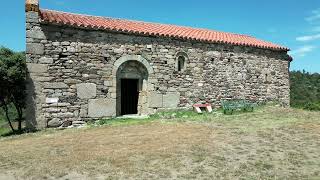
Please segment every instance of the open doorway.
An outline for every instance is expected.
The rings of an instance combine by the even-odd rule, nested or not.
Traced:
[[[139,88],[138,83],[139,85],[139,79],[121,79],[121,115],[133,114],[137,114],[138,112],[138,104],[139,92]]]
[[[148,72],[145,66],[141,63],[137,61],[131,60],[133,61],[127,61],[120,65],[117,71],[116,88],[116,106],[117,116],[132,114],[139,114],[142,106],[139,105],[140,101],[140,92],[142,91],[144,84],[148,78]]]

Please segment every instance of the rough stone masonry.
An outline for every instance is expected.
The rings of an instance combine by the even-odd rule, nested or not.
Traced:
[[[28,92],[27,123],[28,127],[40,129],[50,127],[68,126],[75,122],[118,116],[132,113],[144,115],[154,113],[160,109],[190,108],[195,103],[207,102],[218,108],[224,99],[244,99],[257,102],[268,101],[277,101],[285,106],[289,106],[289,75],[288,71],[291,59],[287,54],[288,49],[268,43],[264,46],[258,44],[265,43],[248,36],[226,33],[232,40],[210,41],[214,36],[202,38],[205,33],[192,37],[194,32],[221,33],[208,30],[194,29],[182,36],[162,33],[168,26],[168,31],[175,28],[171,33],[187,32],[189,28],[183,27],[139,22],[82,15],[39,9],[39,4],[37,0],[26,0],[26,52],[29,75],[27,88]],[[121,27],[117,29],[107,28],[109,20]],[[156,32],[146,32],[158,26],[162,27]],[[138,25],[141,30],[133,29]],[[135,24],[128,27],[130,23]]]

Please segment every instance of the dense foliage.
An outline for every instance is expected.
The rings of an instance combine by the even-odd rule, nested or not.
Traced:
[[[302,108],[310,110],[320,110],[320,74],[316,73],[312,74],[304,71],[293,71],[290,73],[291,93],[291,106],[294,107]]]
[[[25,59],[25,54],[20,52],[14,52],[7,48],[1,47],[0,50],[0,106],[4,112],[5,118],[9,124],[12,131],[15,131],[12,121],[15,120],[18,122],[18,131],[22,131],[23,111],[25,107],[26,89],[25,87],[27,71]],[[12,108],[14,108],[16,113],[17,117],[12,117],[11,114]]]

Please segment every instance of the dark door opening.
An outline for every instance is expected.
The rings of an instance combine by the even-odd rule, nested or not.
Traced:
[[[139,94],[138,89],[138,79],[121,79],[121,115],[132,114],[137,114],[138,112],[138,98]]]

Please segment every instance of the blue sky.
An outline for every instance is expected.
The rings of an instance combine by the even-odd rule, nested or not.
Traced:
[[[304,69],[310,72],[316,72],[320,73],[320,0],[269,0],[265,1],[249,0],[235,1],[237,0],[128,0],[40,0],[40,4],[41,8],[53,9],[57,10],[94,15],[123,18],[129,19],[189,26],[207,28],[221,31],[232,32],[251,35],[260,39],[266,40],[286,46],[293,50],[289,53],[295,58],[291,65],[291,70],[300,70]],[[0,44],[18,51],[25,50],[25,25],[24,4],[25,0],[14,0],[10,1],[3,1],[1,7],[6,7],[1,9],[0,14],[1,19],[0,38]]]

